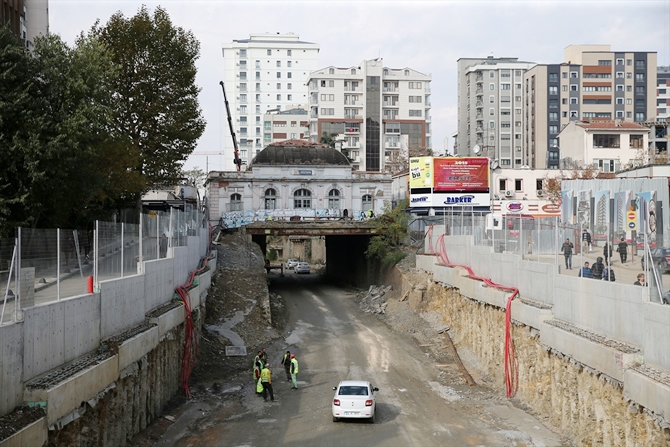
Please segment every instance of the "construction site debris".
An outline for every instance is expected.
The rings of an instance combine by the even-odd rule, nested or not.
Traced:
[[[392,290],[392,286],[379,286],[371,285],[365,294],[359,293],[356,298],[364,312],[378,314],[384,314],[386,310],[388,298],[387,293]]]

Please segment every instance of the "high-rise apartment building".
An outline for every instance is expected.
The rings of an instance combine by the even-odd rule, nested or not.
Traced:
[[[309,79],[310,134],[312,141],[319,141],[325,135],[329,137],[335,135],[342,141],[342,150],[351,159],[355,170],[375,172],[395,172],[402,164],[402,160],[410,155],[425,153],[431,149],[430,83],[432,77],[409,68],[395,69],[384,67],[382,58],[364,61],[358,66],[346,68],[327,67],[311,73]]]
[[[458,66],[458,143],[454,150],[456,156],[487,156],[498,161],[502,168],[519,167],[524,164],[522,157],[522,134],[524,126],[522,87],[524,73],[535,64],[531,62],[523,62],[511,57],[495,58],[491,56],[487,58],[459,58]]]
[[[243,164],[249,164],[255,155],[264,148],[263,116],[270,110],[285,110],[288,105],[307,104],[308,91],[306,81],[310,72],[318,68],[319,44],[301,41],[297,34],[266,34],[251,34],[249,39],[235,40],[229,44],[224,44],[222,49],[224,64],[224,82]],[[227,133],[228,127],[222,124],[226,130],[224,141],[224,170],[235,170],[232,138]]]
[[[659,66],[657,70],[656,113],[657,121],[670,121],[670,66]]]
[[[23,45],[30,49],[35,38],[48,33],[48,0],[0,0],[0,26],[8,26],[9,30],[17,36]]]
[[[308,110],[303,108],[295,108],[288,105],[287,110],[277,111],[271,111],[265,114],[263,120],[263,146],[289,140],[310,140],[309,129],[309,125]]]
[[[524,77],[524,137],[523,154],[524,164],[537,169],[558,169],[560,165],[560,152],[557,135],[572,120],[619,120],[633,122],[644,122],[656,118],[656,62],[657,56],[655,52],[612,52],[609,45],[572,45],[565,48],[563,64],[537,65],[527,71]]]

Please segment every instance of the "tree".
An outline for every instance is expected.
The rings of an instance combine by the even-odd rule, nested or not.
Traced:
[[[338,134],[337,133],[333,133],[329,134],[327,132],[323,132],[320,141],[320,143],[325,144],[331,147],[331,148],[335,148],[336,138]]]
[[[408,204],[407,200],[403,200],[393,209],[387,206],[384,213],[376,219],[377,225],[375,229],[376,236],[372,237],[369,243],[366,253],[366,258],[375,258],[381,261],[385,266],[393,266],[403,259],[405,255],[402,251],[402,243],[407,234],[409,219],[405,211]]]
[[[166,11],[160,7],[156,8],[152,17],[144,5],[134,17],[126,18],[119,12],[113,15],[103,28],[96,24],[90,32],[90,36],[98,36],[112,53],[112,59],[120,71],[120,75],[114,87],[115,96],[113,122],[117,132],[127,135],[131,146],[139,155],[135,170],[145,176],[147,184],[152,187],[175,183],[180,176],[181,166],[193,149],[204,130],[205,124],[197,99],[200,90],[195,84],[196,69],[195,62],[199,56],[200,45],[191,32],[173,25]]]
[[[189,170],[182,170],[181,174],[181,178],[186,180],[187,184],[194,187],[199,188],[203,188],[207,175],[203,170],[198,167],[194,167],[193,169]]]

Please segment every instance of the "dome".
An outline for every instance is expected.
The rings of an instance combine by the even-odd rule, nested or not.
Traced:
[[[351,164],[345,155],[325,144],[309,142],[302,140],[289,140],[269,145],[256,156],[251,163],[251,167],[258,165],[335,165],[346,166]]]

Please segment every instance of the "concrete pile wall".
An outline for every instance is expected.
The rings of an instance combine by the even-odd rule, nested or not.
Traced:
[[[186,283],[190,271],[195,270],[209,246],[208,235],[198,236],[189,236],[187,247],[174,247],[174,257],[144,263],[144,274],[102,282],[99,293],[82,296],[25,309],[23,322],[0,327],[0,415],[5,415],[24,402],[36,402],[46,407],[46,417],[24,430],[0,442],[1,447],[52,445],[126,445],[126,440],[143,428],[158,415],[168,399],[178,391],[184,335],[185,309],[178,304],[162,308],[173,299],[175,286]],[[194,321],[198,330],[205,299],[217,259],[209,259],[209,269],[195,278],[199,282],[190,292]],[[113,351],[91,365],[55,381],[50,378],[97,353],[100,347],[114,344]],[[34,386],[45,379],[47,386]]]
[[[472,246],[472,237],[450,236],[443,239],[451,263],[470,266],[477,275],[488,277],[506,286],[518,287],[522,294],[512,302],[513,338],[519,365],[519,389],[516,397],[535,411],[547,417],[551,425],[570,435],[578,446],[670,446],[670,389],[669,336],[660,336],[670,329],[670,307],[648,302],[638,288],[626,285],[583,281],[573,284],[574,278],[559,276],[555,266],[524,261],[515,255],[492,253],[490,248]],[[484,286],[482,282],[469,278],[465,270],[438,265],[436,255],[417,256],[417,268],[430,274],[430,281],[415,285],[403,280],[402,293],[410,291],[409,302],[416,312],[435,311],[442,316],[459,350],[467,350],[475,357],[477,366],[504,392],[504,337],[506,301],[510,294]]]

